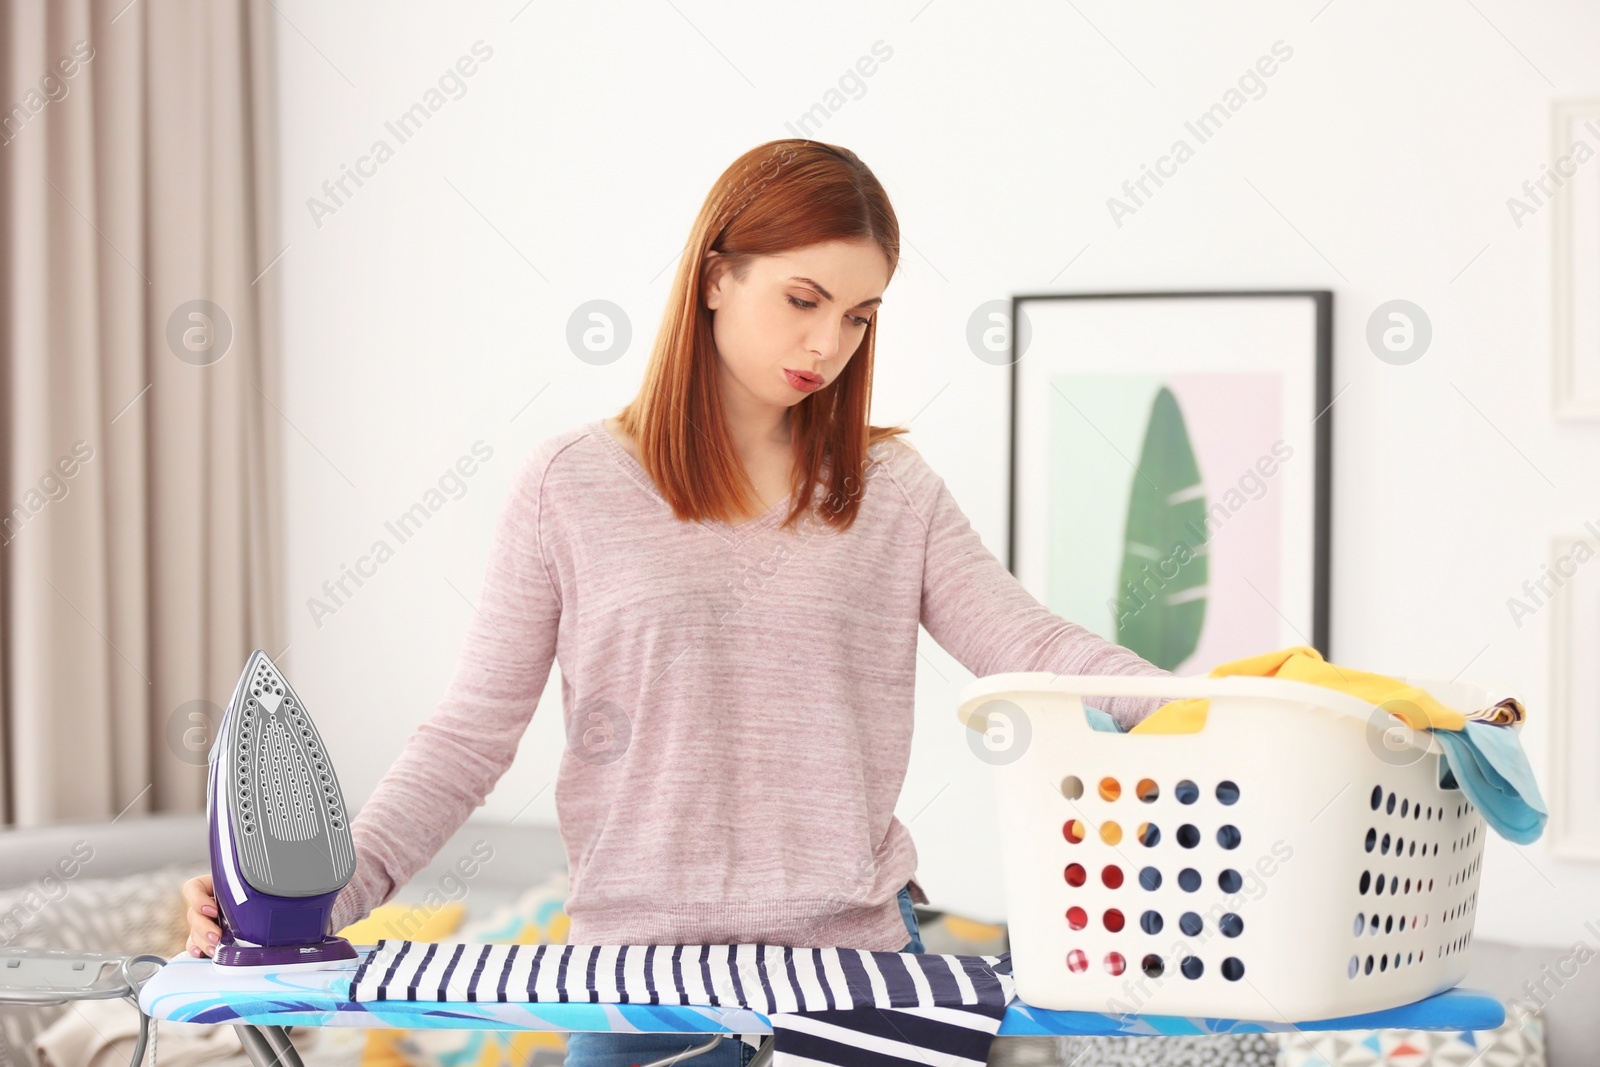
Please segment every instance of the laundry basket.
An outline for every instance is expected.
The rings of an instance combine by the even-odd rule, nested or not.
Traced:
[[[962,691],[958,715],[970,728],[1010,744],[981,749],[994,765],[1011,956],[1019,999],[1040,1008],[1128,1014],[1191,1015],[1290,1022],[1324,1019],[1411,1003],[1456,985],[1467,971],[1485,825],[1459,789],[1441,787],[1442,750],[1428,731],[1411,731],[1386,710],[1327,687],[1263,677],[1062,676],[1039,671],[981,677]],[[1082,708],[1104,696],[1201,697],[1211,701],[1203,730],[1186,734],[1122,734],[1092,730]],[[1468,683],[1403,679],[1455,709],[1487,707],[1502,696]]]

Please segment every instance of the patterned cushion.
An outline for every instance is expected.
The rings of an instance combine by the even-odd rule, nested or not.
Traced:
[[[1546,1067],[1543,1018],[1536,1013],[1510,1010],[1505,1024],[1494,1030],[1461,1032],[1392,1030],[1307,1032],[1283,1036],[1283,1053],[1279,1067],[1470,1067]]]
[[[563,870],[551,874],[546,880],[530,889],[511,903],[500,906],[490,914],[468,923],[462,930],[462,939],[477,942],[517,944],[565,944],[570,926],[570,921],[564,909],[568,890],[568,873]]]
[[[1061,1062],[1079,1067],[1234,1067],[1278,1067],[1280,1048],[1274,1035],[1260,1034],[1237,1035],[1190,1035],[1156,1038],[1136,1036],[1061,1037],[1059,1051]]]
[[[998,955],[1009,949],[1008,932],[1006,926],[985,923],[956,914],[915,905],[914,909],[918,922],[919,934],[926,952],[933,954],[981,955]]]
[[[209,864],[176,864],[118,877],[106,878],[76,877],[67,882],[39,880],[0,890],[0,946],[77,949],[125,953],[155,953],[169,958],[183,950],[188,932],[180,886],[190,878],[209,871]],[[67,1004],[42,1007],[10,1007],[0,1010],[0,1067],[36,1067],[32,1049],[34,1038],[73,1006]]]

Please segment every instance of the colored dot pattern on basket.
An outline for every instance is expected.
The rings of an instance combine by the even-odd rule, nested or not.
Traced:
[[[1212,912],[1210,921],[1198,906],[1171,916],[1138,900],[1138,893],[1158,893],[1168,877],[1155,857],[1164,855],[1180,892],[1198,895],[1208,878],[1189,856],[1204,857],[1208,836],[1225,853],[1239,848],[1244,836],[1228,810],[1241,801],[1239,784],[1226,778],[1206,789],[1187,777],[1170,783],[1170,797],[1183,811],[1167,840],[1155,818],[1140,817],[1139,806],[1156,804],[1163,797],[1164,785],[1152,778],[1140,778],[1128,791],[1115,776],[1103,776],[1092,782],[1093,796],[1106,805],[1134,806],[1129,819],[1105,818],[1096,824],[1086,817],[1069,817],[1061,828],[1068,846],[1084,845],[1095,837],[1117,851],[1135,877],[1128,879],[1121,861],[1099,864],[1099,882],[1105,889],[1130,894],[1124,906],[1101,908],[1098,925],[1111,934],[1154,937],[1167,930],[1170,918],[1180,933],[1199,947],[1213,932],[1229,947],[1246,932],[1244,918],[1232,911]],[[1161,977],[1171,969],[1189,980],[1199,980],[1207,974],[1206,960],[1197,949],[1180,951],[1169,960],[1174,945],[1162,943],[1159,951],[1136,951],[1139,969],[1147,977]],[[1064,867],[1064,882],[1073,889],[1086,888],[1097,850],[1090,850]],[[1246,971],[1243,959],[1224,950],[1215,953],[1214,972],[1227,981],[1239,981]],[[1213,872],[1217,889],[1230,896],[1241,892],[1245,881],[1236,868],[1224,865]],[[1068,972],[1081,975],[1090,969],[1091,951],[1074,945],[1064,958]],[[1090,911],[1075,903],[1066,909],[1065,922],[1070,932],[1090,929]],[[1060,781],[1060,792],[1069,801],[1081,800],[1089,790],[1082,778],[1071,774]],[[1107,974],[1122,975],[1128,966],[1128,955],[1114,950],[1101,955],[1099,963]],[[1137,923],[1129,930],[1128,914],[1137,914]],[[1380,841],[1374,833],[1369,844],[1375,848]],[[1124,822],[1133,829],[1125,841]],[[1353,970],[1363,965],[1352,960]]]

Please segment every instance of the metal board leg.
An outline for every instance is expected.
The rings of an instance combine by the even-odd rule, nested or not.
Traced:
[[[234,1026],[244,1049],[255,1067],[287,1067],[280,1052],[254,1024],[235,1022]]]
[[[284,1067],[304,1067],[302,1060],[286,1028],[280,1025],[261,1025],[259,1028],[276,1050]]]

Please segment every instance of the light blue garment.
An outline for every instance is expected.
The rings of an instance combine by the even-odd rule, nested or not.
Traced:
[[[1123,732],[1110,714],[1092,706],[1085,704],[1084,706],[1086,717],[1090,725],[1094,730],[1102,732]]]
[[[1488,822],[1503,838],[1518,844],[1528,844],[1538,839],[1548,819],[1548,812],[1519,739],[1510,727],[1468,720],[1463,731],[1432,730],[1444,749],[1448,766],[1440,783],[1445,786],[1457,785]]]

